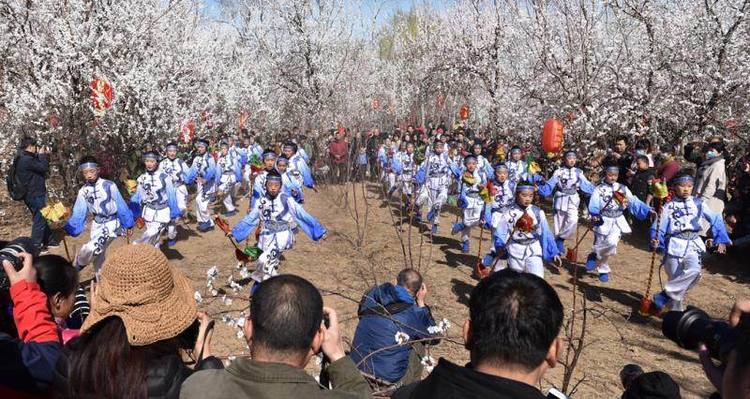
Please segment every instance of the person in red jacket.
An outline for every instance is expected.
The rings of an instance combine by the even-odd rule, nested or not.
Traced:
[[[329,145],[328,151],[331,157],[331,170],[334,183],[342,183],[346,181],[347,177],[347,171],[349,148],[348,143],[345,139],[345,130],[341,127],[336,134],[333,141]]]
[[[23,262],[23,267],[17,272],[9,261],[3,261],[2,265],[10,283],[10,297],[13,303],[13,317],[18,334],[18,338],[5,333],[0,333],[0,397],[20,397],[22,393],[38,394],[47,391],[55,375],[55,366],[62,352],[58,331],[48,307],[47,298],[37,282],[36,271],[32,264],[32,256],[27,253],[21,253],[17,255]]]

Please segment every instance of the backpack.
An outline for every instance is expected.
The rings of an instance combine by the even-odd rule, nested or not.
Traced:
[[[6,181],[7,189],[8,193],[13,200],[18,201],[23,200],[27,192],[26,186],[21,182],[17,173],[17,164],[20,157],[15,157],[6,177]]]

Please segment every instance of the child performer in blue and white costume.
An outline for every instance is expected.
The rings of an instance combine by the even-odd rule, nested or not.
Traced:
[[[398,187],[397,175],[401,167],[399,162],[396,157],[393,149],[389,149],[385,158],[381,162],[381,169],[383,172],[383,183],[387,189],[387,194],[386,199],[390,199]]]
[[[153,152],[146,152],[143,156],[144,163],[146,171],[137,180],[138,185],[136,192],[130,199],[130,206],[136,217],[141,216],[145,222],[145,230],[140,238],[133,241],[134,244],[149,244],[159,248],[161,234],[172,220],[180,217],[181,213],[178,207],[174,188],[171,176],[162,171],[158,170],[158,155]]]
[[[218,185],[217,190],[224,195],[223,204],[226,211],[223,216],[229,217],[234,216],[237,212],[233,202],[232,195],[234,191],[233,189],[235,185],[242,178],[241,165],[239,158],[233,155],[228,143],[222,140],[220,143],[220,153],[216,164],[219,173],[217,181]]]
[[[288,167],[287,172],[298,181],[298,186],[302,187],[315,188],[315,183],[311,171],[304,156],[299,150],[298,145],[291,141],[283,143],[282,151],[288,160]]]
[[[261,228],[258,241],[258,246],[263,252],[257,262],[256,272],[251,276],[254,280],[261,282],[278,274],[278,260],[282,253],[293,248],[295,240],[294,233],[297,228],[302,229],[309,238],[315,241],[325,238],[327,232],[325,228],[299,204],[292,198],[282,191],[282,179],[277,170],[271,170],[266,173],[265,181],[266,189],[263,196],[254,202],[251,212],[240,221],[230,233],[239,243],[248,238],[255,230],[260,222]]]
[[[414,152],[415,148],[413,143],[410,142],[406,144],[405,151],[397,153],[395,156],[395,160],[398,166],[397,175],[397,186],[403,196],[406,197],[405,208],[410,208],[413,200],[415,172],[416,167],[414,159]]]
[[[117,187],[113,182],[99,177],[99,167],[94,157],[86,156],[80,162],[79,169],[85,180],[84,186],[80,188],[72,211],[72,215],[65,225],[64,230],[69,236],[76,237],[82,233],[86,226],[86,219],[90,213],[93,217],[90,232],[90,240],[80,248],[74,262],[74,266],[79,270],[93,261],[95,273],[98,275],[105,258],[105,253],[108,246],[116,237],[124,232],[130,237],[134,223],[133,215],[121,195]]]
[[[482,155],[482,150],[483,148],[481,143],[475,143],[472,147],[472,155],[476,158],[477,164],[477,168],[482,177],[486,181],[492,179],[494,172],[493,168],[489,161]]]
[[[564,244],[565,240],[575,235],[578,225],[580,198],[578,191],[580,190],[589,195],[593,192],[594,186],[586,177],[581,169],[575,167],[577,159],[575,151],[567,151],[564,155],[563,166],[557,169],[548,181],[539,185],[539,193],[544,197],[549,197],[554,191],[553,204],[553,213],[555,240],[560,253],[564,253]]]
[[[297,179],[290,175],[288,169],[289,159],[284,155],[280,155],[276,161],[276,165],[275,167],[281,176],[282,180],[282,188],[283,192],[295,199],[296,203],[303,204],[304,202],[304,196],[300,184]]]
[[[519,146],[513,146],[510,151],[511,155],[511,160],[506,161],[506,165],[509,171],[509,179],[511,183],[516,184],[520,181],[525,179],[525,176],[527,172],[527,166],[526,162],[522,158],[523,155],[522,150]]]
[[[668,306],[670,310],[685,311],[684,300],[689,289],[697,283],[701,274],[701,257],[707,250],[699,234],[701,230],[701,219],[709,223],[717,253],[726,253],[726,245],[731,245],[721,214],[715,213],[699,198],[692,196],[693,186],[693,178],[689,173],[681,172],[671,182],[675,198],[663,207],[659,225],[654,222],[651,230],[652,246],[664,254],[663,265],[669,279],[664,286],[664,290],[654,295],[653,305],[660,311]]]
[[[472,227],[479,224],[484,215],[483,214],[485,203],[480,193],[486,182],[484,175],[478,168],[477,157],[470,154],[464,158],[464,162],[465,170],[459,179],[459,191],[458,205],[463,211],[463,216],[462,221],[453,225],[451,233],[456,234],[462,231],[462,252],[468,253],[470,249],[470,233]]]
[[[215,160],[208,152],[208,141],[201,139],[196,141],[196,149],[198,154],[194,158],[186,176],[186,183],[189,184],[197,183],[197,187],[195,200],[196,204],[196,214],[198,225],[197,229],[202,232],[206,232],[214,228],[214,224],[210,213],[209,204],[215,194],[215,182],[217,171]]]
[[[177,203],[180,213],[184,216],[186,211],[188,194],[187,187],[185,183],[187,173],[189,169],[183,160],[177,157],[178,147],[176,143],[170,142],[166,147],[166,153],[167,157],[162,160],[159,165],[159,170],[171,176],[175,192]],[[171,247],[176,244],[177,233],[175,220],[172,220],[168,226],[167,230],[168,238],[168,246]]]
[[[268,173],[275,169],[276,163],[278,156],[275,151],[268,149],[262,155],[262,161],[265,169],[257,174],[254,181],[252,191],[252,195],[248,212],[250,212],[253,208],[255,201],[264,196],[266,191],[266,180]]]
[[[596,268],[601,282],[608,282],[611,270],[609,264],[610,258],[617,253],[617,247],[623,234],[628,234],[632,232],[623,211],[627,210],[639,220],[645,220],[652,211],[650,207],[634,196],[626,186],[618,183],[619,168],[615,165],[606,166],[604,180],[594,190],[590,199],[588,208],[595,235],[592,250],[587,259],[586,267],[590,272]]]
[[[243,168],[243,179],[248,188],[250,193],[252,189],[252,169],[250,161],[254,156],[262,160],[263,148],[255,142],[255,137],[251,135],[243,139],[243,147],[240,151],[241,161]]]
[[[559,252],[554,241],[554,237],[549,228],[544,212],[532,203],[534,198],[535,188],[533,184],[527,181],[520,181],[515,188],[515,202],[507,212],[501,214],[497,227],[493,232],[494,254],[485,257],[484,265],[489,267],[496,256],[503,258],[507,257],[507,265],[514,271],[531,273],[544,278],[544,262],[558,261]]]
[[[495,171],[494,176],[490,183],[492,192],[490,192],[492,203],[485,207],[485,212],[484,219],[487,226],[492,229],[496,229],[500,219],[512,206],[515,200],[515,185],[508,178],[509,175],[508,168],[505,164],[501,163],[495,166]]]
[[[425,205],[430,209],[427,216],[432,225],[431,231],[433,235],[437,234],[439,223],[439,215],[448,195],[448,189],[454,178],[458,178],[461,174],[460,169],[444,155],[445,144],[437,140],[433,145],[433,150],[422,163],[417,171],[416,178],[417,184],[422,185],[417,200],[417,206],[420,208]],[[421,211],[416,212],[421,215]]]

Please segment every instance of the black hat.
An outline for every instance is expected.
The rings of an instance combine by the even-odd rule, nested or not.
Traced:
[[[656,371],[643,374],[634,379],[629,387],[622,396],[623,399],[680,399],[681,397],[679,385],[666,373],[659,371]]]

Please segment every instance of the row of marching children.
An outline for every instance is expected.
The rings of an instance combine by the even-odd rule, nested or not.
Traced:
[[[449,154],[449,144],[437,138],[426,150],[422,161],[417,163],[413,143],[406,143],[400,151],[387,140],[378,153],[382,181],[388,189],[387,198],[398,192],[415,221],[422,222],[422,208],[426,209],[431,235],[439,234],[439,215],[453,186],[457,190],[457,205],[461,211],[461,220],[453,225],[452,234],[461,234],[462,252],[469,253],[472,228],[478,227],[492,230],[492,248],[474,268],[480,277],[505,268],[532,273],[543,278],[545,262],[561,265],[561,259],[566,252],[566,241],[573,240],[568,252],[576,252],[583,239],[577,234],[582,193],[589,197],[587,208],[593,243],[585,261],[586,270],[596,273],[600,282],[609,283],[611,276],[611,264],[623,235],[632,233],[626,213],[639,220],[652,220],[651,237],[653,250],[663,254],[662,264],[670,278],[662,291],[655,295],[652,302],[657,312],[669,308],[679,310],[684,308],[684,296],[700,277],[701,257],[707,249],[698,235],[702,219],[710,225],[718,252],[723,253],[730,242],[722,219],[692,195],[692,176],[684,171],[669,182],[674,196],[661,210],[652,208],[634,195],[627,186],[618,182],[620,170],[617,165],[604,165],[599,183],[594,185],[577,165],[577,154],[573,151],[564,151],[560,166],[546,179],[530,168],[519,146],[512,147],[509,159],[492,167],[482,153],[481,145],[477,143],[469,154]],[[533,202],[537,194],[544,198],[552,198],[552,229],[548,224],[544,211]]]
[[[178,155],[177,143],[166,144],[163,160],[156,152],[148,151],[141,156],[145,171],[136,179],[127,202],[115,183],[99,176],[99,165],[93,156],[84,156],[79,163],[79,171],[83,180],[70,216],[63,228],[68,235],[77,237],[86,229],[87,219],[91,218],[90,238],[76,254],[74,265],[79,269],[93,263],[97,277],[104,260],[107,247],[119,236],[125,236],[130,243],[135,226],[143,229],[141,236],[132,240],[133,244],[145,243],[160,248],[162,235],[166,233],[168,247],[176,245],[178,222],[182,219],[187,221],[188,187],[195,185],[195,211],[198,231],[205,233],[213,229],[215,224],[211,209],[211,204],[221,202],[225,209],[224,216],[231,217],[237,213],[235,203],[238,186],[242,183],[248,186],[250,201],[247,216],[233,229],[231,235],[238,241],[245,241],[257,227],[258,248],[262,251],[254,278],[258,282],[276,274],[281,253],[294,247],[294,234],[301,229],[316,241],[324,237],[327,230],[302,208],[304,187],[316,188],[303,150],[298,152],[295,142],[285,142],[281,156],[270,150],[263,151],[255,142],[246,140],[244,146],[235,146],[228,140],[220,140],[216,154],[209,151],[210,143],[203,139],[195,141],[195,151],[190,157],[190,165]]]

